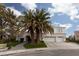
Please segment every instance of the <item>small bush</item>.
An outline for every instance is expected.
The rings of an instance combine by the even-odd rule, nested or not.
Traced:
[[[40,48],[47,47],[45,43],[42,41],[38,42],[40,43],[34,44],[24,44],[24,47],[28,49],[31,48]]]

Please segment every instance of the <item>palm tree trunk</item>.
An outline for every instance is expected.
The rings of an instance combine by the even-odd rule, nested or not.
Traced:
[[[41,42],[43,38],[42,35],[42,31],[40,29],[40,36]]]
[[[31,39],[33,45],[34,43],[34,33],[35,32],[31,31]]]
[[[40,39],[40,32],[38,28],[36,28],[36,43],[39,43]]]
[[[34,40],[34,31],[32,26],[31,25],[29,29],[30,33],[31,37],[30,35],[31,38],[31,43],[34,44],[35,43]]]

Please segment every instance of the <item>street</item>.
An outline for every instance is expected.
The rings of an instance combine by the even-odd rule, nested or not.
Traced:
[[[57,49],[55,50],[40,50],[27,52],[18,53],[14,54],[6,55],[4,56],[79,56],[79,49]]]

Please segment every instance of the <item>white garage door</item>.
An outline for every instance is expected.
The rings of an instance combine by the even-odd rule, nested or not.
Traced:
[[[63,42],[64,42],[64,41],[63,37],[59,36],[61,37],[55,37],[49,36],[51,37],[47,36],[43,39],[46,41],[51,42],[55,42],[53,43],[57,42],[61,42],[59,43]]]
[[[54,37],[48,37],[50,36],[46,37],[45,36],[44,40],[50,42],[56,42],[56,38]]]
[[[63,37],[58,37],[57,39],[56,37],[56,42],[64,42],[64,41]]]

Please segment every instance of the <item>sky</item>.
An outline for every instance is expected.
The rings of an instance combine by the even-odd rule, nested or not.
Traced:
[[[46,11],[50,13],[50,18],[51,16],[50,20],[52,23],[53,24],[57,25],[58,26],[65,27],[65,30],[66,36],[73,35],[74,31],[78,31],[79,29],[79,3],[5,3],[5,5],[6,7],[11,9],[11,10],[15,12],[13,13],[17,16],[22,15],[22,12],[26,10],[27,9],[32,9],[32,10],[36,8],[41,9],[43,9],[41,8],[48,10]]]

